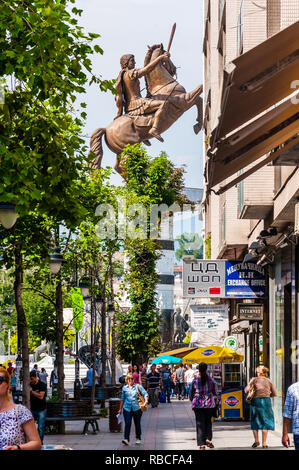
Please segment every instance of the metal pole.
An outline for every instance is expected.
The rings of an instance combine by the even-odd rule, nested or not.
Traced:
[[[80,400],[81,396],[80,379],[80,364],[78,354],[78,332],[76,332],[76,346],[75,367],[75,372],[74,393],[74,399],[76,400]],[[78,275],[77,258],[76,258],[75,279],[75,284],[78,288]]]

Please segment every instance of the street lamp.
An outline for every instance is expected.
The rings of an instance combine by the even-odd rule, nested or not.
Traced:
[[[109,302],[108,306],[107,311],[109,322],[109,343],[111,367],[111,382],[114,386],[116,382],[115,371],[115,331],[114,327],[115,317],[115,311],[114,304]]]
[[[82,278],[79,283],[79,287],[81,291],[82,295],[85,300],[89,298],[90,296],[89,287],[90,289],[90,280],[87,278]]]
[[[62,265],[65,261],[63,256],[60,252],[60,248],[59,247],[55,247],[55,252],[50,254],[49,268],[50,268],[51,273],[55,275],[59,273],[60,270]]]
[[[0,203],[0,221],[4,227],[4,228],[9,229],[13,227],[16,222],[18,215],[15,210],[15,206],[14,204],[6,203]]]

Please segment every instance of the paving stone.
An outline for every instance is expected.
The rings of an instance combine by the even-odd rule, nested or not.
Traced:
[[[130,447],[122,444],[123,433],[109,432],[109,418],[100,418],[99,425],[100,431],[94,436],[90,430],[87,436],[81,434],[84,426],[83,422],[66,422],[66,435],[45,435],[44,444],[63,444],[76,450],[165,450],[197,450],[195,422],[194,413],[188,400],[180,401],[176,399],[172,399],[171,403],[160,404],[158,408],[150,409],[143,414],[141,423],[142,431],[142,445],[135,445],[135,428],[132,422]],[[252,449],[253,437],[249,422],[238,421],[233,422],[214,421],[213,426],[213,441],[216,450],[262,450],[262,448]],[[281,436],[278,431],[274,432],[269,431],[268,440],[269,448],[275,450],[285,450],[281,444]],[[121,427],[124,429],[124,422]]]

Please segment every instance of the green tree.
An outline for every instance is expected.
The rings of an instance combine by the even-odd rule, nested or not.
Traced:
[[[0,202],[14,203],[20,216],[16,224],[24,229],[24,234],[11,229],[8,234],[0,233],[13,249],[13,259],[15,300],[22,348],[24,384],[29,382],[28,329],[22,298],[23,262],[25,257],[31,256],[35,246],[29,243],[26,236],[35,221],[34,217],[47,217],[57,226],[62,223],[69,227],[78,225],[86,213],[80,201],[79,181],[84,173],[87,149],[82,134],[86,114],[84,110],[86,104],[82,102],[80,112],[74,108],[75,101],[90,83],[96,82],[101,90],[112,89],[113,83],[92,74],[91,54],[103,52],[98,44],[92,44],[100,35],[84,32],[77,19],[83,11],[70,7],[76,0],[27,0],[21,2],[17,0],[1,0],[0,19],[0,76],[5,94],[5,103],[0,106]],[[56,309],[61,320],[62,309],[60,281],[58,277]],[[29,405],[29,388],[24,386],[24,403]],[[63,351],[60,352],[60,378],[63,378]],[[39,244],[44,250],[50,239],[48,234]],[[11,260],[6,257],[3,264],[11,266]],[[60,387],[63,395],[63,380],[60,380]],[[60,351],[64,347],[60,340]]]
[[[184,233],[176,237],[175,241],[179,242],[179,247],[175,251],[175,256],[177,261],[181,261],[184,255],[193,255],[197,259],[203,259],[203,242],[202,238],[196,233]]]
[[[118,351],[121,358],[127,361],[138,363],[146,359],[153,351],[158,352],[159,346],[159,328],[160,320],[157,307],[157,299],[156,288],[159,278],[156,272],[156,263],[160,255],[160,247],[156,239],[150,238],[150,212],[153,204],[159,205],[163,203],[169,206],[175,203],[182,204],[189,201],[181,193],[184,186],[183,181],[184,167],[176,168],[165,153],[161,153],[158,157],[154,158],[148,155],[143,145],[138,144],[131,146],[126,146],[120,159],[120,163],[126,182],[122,195],[126,195],[128,204],[141,204],[146,208],[147,216],[146,239],[132,237],[128,233],[125,242],[125,247],[128,258],[129,270],[126,274],[128,296],[132,306],[129,312],[118,312]],[[141,231],[143,227],[137,227],[137,233]]]

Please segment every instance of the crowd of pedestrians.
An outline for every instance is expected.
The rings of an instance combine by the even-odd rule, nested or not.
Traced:
[[[217,385],[213,378],[208,373],[206,363],[198,364],[195,370],[191,365],[185,365],[181,362],[178,366],[166,365],[144,364],[140,367],[129,365],[126,380],[127,385],[123,387],[122,392],[120,414],[123,412],[125,424],[125,434],[122,443],[129,445],[132,418],[134,420],[136,433],[136,443],[141,444],[141,422],[142,412],[140,408],[139,396],[141,393],[148,404],[153,408],[157,408],[161,402],[171,403],[171,398],[175,397],[179,400],[189,399],[195,416],[197,443],[199,449],[214,448],[212,428],[213,418],[217,416],[217,410],[219,403]],[[261,432],[263,449],[268,449],[267,440],[268,432],[275,429],[274,416],[271,399],[278,395],[274,384],[268,377],[269,370],[262,365],[256,368],[256,377],[252,378],[244,390],[247,396],[251,392],[250,411],[250,423],[254,438],[253,448],[260,447],[259,432]],[[288,432],[291,423],[293,426],[293,432],[295,449],[299,451],[299,381],[288,388],[283,414],[283,429],[282,444],[287,448],[290,444]]]
[[[173,396],[180,400],[189,399],[195,418],[197,442],[199,449],[214,448],[212,429],[213,417],[217,416],[218,397],[217,384],[209,374],[206,363],[199,364],[195,369],[190,365],[186,366],[181,363],[177,366],[167,365],[144,364],[140,367],[136,365],[129,367],[122,390],[119,413],[124,418],[124,433],[123,444],[129,445],[132,421],[134,421],[137,446],[141,443],[142,430],[141,425],[142,416],[149,406],[156,409],[160,403],[170,403]],[[30,410],[23,406],[13,402],[10,392],[14,389],[15,377],[15,368],[9,362],[7,369],[0,364],[0,450],[29,450],[40,449],[43,444],[46,414],[47,381],[48,375],[45,369],[39,370],[36,363],[30,373]],[[275,429],[275,422],[271,399],[278,395],[274,383],[268,378],[269,370],[262,365],[256,368],[256,377],[253,377],[245,388],[245,393],[248,400],[250,395],[250,423],[254,438],[253,448],[260,447],[259,432],[261,432],[261,442],[263,450],[268,448],[267,441],[268,432]],[[299,381],[288,388],[283,411],[283,427],[282,444],[286,447],[290,446],[289,430],[291,425],[296,450],[299,450]],[[51,375],[50,380],[54,389],[55,373],[55,369]]]

